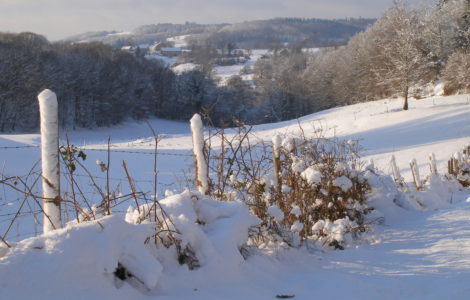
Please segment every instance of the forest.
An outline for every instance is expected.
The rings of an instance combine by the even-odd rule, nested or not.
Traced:
[[[60,125],[65,129],[88,128],[117,124],[128,119],[145,119],[151,117],[186,120],[194,113],[201,113],[216,126],[229,126],[242,123],[254,124],[291,119],[332,107],[390,97],[403,97],[405,110],[410,98],[419,99],[438,83],[443,83],[445,94],[453,94],[466,91],[469,85],[470,69],[469,41],[470,37],[470,0],[449,0],[427,9],[411,8],[397,1],[373,24],[351,38],[346,45],[325,48],[313,56],[303,51],[302,44],[294,43],[282,48],[274,47],[271,55],[259,59],[254,68],[253,85],[249,85],[238,76],[232,76],[225,86],[218,86],[211,73],[211,68],[203,68],[177,75],[163,64],[139,55],[133,55],[99,42],[79,43],[59,42],[53,43],[34,33],[0,33],[0,131],[35,131],[39,125],[36,95],[45,87],[57,92],[60,104]]]

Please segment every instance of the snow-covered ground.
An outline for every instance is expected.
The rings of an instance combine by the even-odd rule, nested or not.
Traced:
[[[238,64],[225,66],[215,65],[213,68],[213,74],[216,79],[218,79],[218,84],[222,86],[226,84],[229,78],[235,75],[239,75],[243,80],[250,84],[253,84],[253,68],[256,63],[261,57],[270,53],[270,50],[266,49],[254,49],[250,51],[250,57],[246,62]],[[171,66],[178,62],[178,57],[169,57],[156,53],[151,53],[146,55],[146,58],[160,60],[167,66]],[[175,73],[179,74],[190,71],[197,67],[197,65],[192,63],[185,63],[183,64],[177,65],[172,68]],[[188,36],[178,36],[176,37],[168,38],[167,40],[175,43],[175,47],[186,47],[187,43],[184,39]],[[319,48],[308,48],[303,50],[310,55],[316,54],[319,50]],[[246,75],[241,72],[243,68],[247,69]]]
[[[172,42],[174,43],[174,47],[180,48],[184,48],[188,46],[187,40],[186,39],[191,36],[189,35],[180,35],[182,36],[178,36],[167,38],[167,41]]]
[[[253,77],[252,70],[258,59],[265,55],[269,53],[269,50],[265,49],[255,49],[251,51],[249,60],[242,64],[233,65],[227,66],[214,66],[214,75],[220,79],[219,85],[225,85],[229,78],[235,75],[240,75],[243,80],[249,82],[247,83],[252,83]],[[240,71],[245,67],[249,68],[251,73],[249,74],[240,74]]]
[[[276,299],[276,295],[292,295],[299,299],[468,299],[470,294],[470,191],[453,194],[452,201],[439,210],[425,212],[400,210],[397,216],[376,227],[371,241],[343,251],[309,251],[303,248],[250,256],[246,261],[210,259],[198,270],[190,271],[184,266],[169,263],[164,254],[158,257],[163,269],[149,257],[144,248],[135,246],[143,239],[142,230],[115,217],[105,219],[99,224],[92,222],[54,232],[48,235],[20,242],[17,249],[0,259],[0,299],[136,299],[154,297],[168,299]],[[412,180],[409,161],[416,157],[422,177],[429,174],[428,155],[435,152],[439,172],[444,173],[450,156],[470,143],[470,103],[468,95],[411,100],[408,112],[401,110],[402,100],[389,99],[337,108],[310,115],[293,121],[255,126],[254,131],[260,140],[270,141],[275,134],[300,133],[299,123],[306,136],[316,136],[321,131],[324,136],[358,140],[364,148],[364,159],[373,159],[377,167],[387,173],[391,173],[389,162],[393,153],[405,180]],[[111,160],[110,169],[111,185],[127,185],[120,161],[125,160],[139,190],[152,191],[154,140],[146,123],[130,122],[115,127],[68,132],[71,143],[83,148],[88,157],[84,163],[95,176],[104,178],[95,160],[106,161],[107,140],[111,136]],[[158,145],[158,198],[162,200],[165,189],[181,190],[193,176],[189,169],[192,164],[189,124],[162,120],[153,120],[149,123],[162,138]],[[4,175],[26,175],[40,156],[38,148],[1,148],[39,145],[39,134],[0,134],[0,161]],[[225,207],[222,215],[204,214],[204,209],[213,212],[218,205],[207,200],[205,207],[194,207],[193,218],[207,221],[208,226],[205,232],[193,233],[213,246],[204,249],[215,257],[221,253],[220,240],[232,235],[222,230],[229,224],[249,224],[243,211],[235,207]],[[136,289],[126,283],[118,289],[113,285],[112,271],[113,261],[138,262],[140,266],[153,266],[155,276],[144,267],[134,271],[143,275],[145,286],[157,282],[152,290]],[[0,191],[0,235],[4,233],[22,198],[22,194],[9,192],[2,187]],[[30,213],[24,215],[5,238],[14,243],[37,232]],[[162,202],[172,208],[183,200],[169,197]],[[0,248],[0,257],[6,253],[5,248]]]
[[[253,82],[253,68],[256,63],[259,59],[265,55],[269,55],[271,51],[267,49],[253,49],[250,53],[250,59],[244,63],[235,65],[225,66],[214,66],[214,75],[220,79],[219,85],[225,85],[227,81],[231,76],[238,75],[245,81],[250,84],[254,83]],[[319,52],[321,48],[306,48],[302,50],[309,55],[312,56]],[[242,68],[247,68],[248,70],[247,74],[241,74]]]
[[[189,72],[199,67],[199,65],[192,63],[183,63],[185,64],[180,64],[176,66],[172,67],[173,72],[178,75],[181,75],[182,73]]]

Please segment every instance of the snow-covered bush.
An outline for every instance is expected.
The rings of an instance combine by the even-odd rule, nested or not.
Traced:
[[[453,158],[449,159],[448,165],[449,173],[454,176],[459,183],[463,186],[466,187],[470,186],[470,146],[469,146],[461,152],[456,153]]]
[[[367,227],[364,221],[364,216],[371,210],[366,203],[366,195],[370,189],[369,185],[363,174],[358,154],[359,148],[356,142],[321,138],[308,140],[304,139],[287,138],[282,142],[281,153],[281,171],[280,178],[281,190],[269,189],[263,200],[270,206],[275,205],[283,211],[284,217],[279,224],[290,229],[293,233],[298,234],[301,240],[318,240],[327,245],[340,249],[350,241],[356,233],[366,231]]]
[[[451,203],[453,194],[457,192],[461,186],[456,180],[448,176],[437,174],[435,160],[431,160],[433,173],[416,183],[406,183],[399,173],[398,168],[394,172],[394,178],[376,169],[373,164],[367,165],[361,162],[359,155],[360,147],[357,142],[322,138],[307,139],[303,137],[289,136],[283,138],[274,136],[272,146],[260,143],[254,145],[249,142],[249,130],[243,129],[230,140],[226,139],[225,151],[218,156],[219,160],[211,161],[213,173],[218,175],[211,182],[211,194],[217,198],[226,201],[241,200],[250,208],[251,212],[262,220],[256,230],[251,229],[251,244],[256,246],[265,245],[267,241],[284,243],[290,246],[298,246],[305,242],[318,241],[320,245],[336,249],[342,249],[371,229],[370,225],[399,217],[403,210],[427,210],[438,209]],[[464,163],[468,157],[461,153],[458,157],[460,175],[456,176],[461,181],[465,179],[468,173]]]
[[[225,200],[241,199],[262,222],[255,232],[251,234],[263,243],[267,239],[273,239],[284,242],[291,246],[298,246],[303,241],[319,241],[324,245],[342,249],[360,233],[369,230],[364,218],[372,209],[366,204],[366,196],[370,189],[358,156],[359,148],[357,142],[323,138],[309,139],[289,136],[283,139],[279,138],[273,139],[274,149],[265,145],[251,145],[245,140],[238,140],[242,147],[231,144],[227,149],[237,149],[237,153],[232,152],[226,156],[228,166],[213,182],[227,182],[221,193],[219,185],[213,185],[212,193]]]

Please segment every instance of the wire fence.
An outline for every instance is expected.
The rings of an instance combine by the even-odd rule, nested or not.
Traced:
[[[1,212],[0,217],[0,238],[8,238],[14,240],[19,240],[24,237],[34,236],[41,232],[41,220],[40,216],[42,212],[40,205],[34,201],[25,200],[26,195],[22,195],[21,192],[12,190],[0,197],[0,208]],[[193,153],[191,149],[174,150],[154,150],[149,146],[145,149],[120,145],[110,144],[108,149],[107,144],[97,146],[78,146],[75,148],[88,154],[87,152],[126,154],[151,158],[156,155],[160,159],[165,159],[165,157],[176,157],[185,160],[193,157]],[[155,179],[143,178],[143,174],[140,172],[139,176],[130,178],[116,176],[107,176],[93,169],[89,174],[86,172],[79,172],[78,168],[73,174],[75,180],[82,178],[79,183],[92,185],[97,184],[102,187],[104,181],[112,181],[117,194],[128,189],[125,184],[130,180],[135,184],[143,186],[137,188],[145,190],[150,186],[155,183]],[[21,184],[35,184],[31,188],[31,194],[39,193],[40,184],[36,184],[37,178],[42,176],[40,164],[36,162],[35,166],[28,172],[17,175],[7,176],[10,175],[0,171],[0,180],[11,180],[12,185]],[[161,179],[161,173],[157,170],[159,177],[157,183],[159,190],[159,194],[164,190],[187,185],[188,176],[182,169],[179,174],[178,179],[171,182],[165,176],[170,173],[167,171],[162,172],[167,174]],[[12,145],[0,146],[0,156],[2,151],[9,151],[9,155],[16,150],[23,150],[33,149],[34,153],[39,153],[40,145]],[[96,190],[89,190],[85,189],[77,192],[77,198],[80,203],[82,198],[93,199],[100,199],[99,194]],[[64,203],[63,209],[65,214],[73,215],[74,211],[74,207]],[[212,149],[209,154],[209,160],[220,159],[219,151]],[[70,185],[70,173],[65,172],[61,172],[64,180]],[[63,190],[65,197],[69,197],[70,191],[66,183]],[[144,192],[148,197],[152,197],[151,192]],[[13,227],[10,232],[11,220],[15,222]],[[174,177],[177,173],[171,172]],[[3,230],[9,225],[7,231]],[[83,183],[88,180],[90,183]],[[32,230],[34,226],[34,233]],[[25,207],[22,206],[26,203]]]
[[[79,150],[84,151],[111,152],[120,153],[134,154],[149,155],[155,155],[155,151],[141,151],[131,150],[103,149],[83,147],[77,147]],[[170,156],[189,157],[193,157],[192,152],[188,151],[185,152],[187,153],[177,153],[165,151],[157,151],[156,153],[157,155]],[[25,145],[21,146],[4,146],[0,147],[0,150],[19,149],[23,149],[40,148],[40,145]]]

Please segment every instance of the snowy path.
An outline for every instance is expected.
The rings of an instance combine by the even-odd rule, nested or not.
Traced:
[[[470,293],[470,203],[465,201],[441,210],[429,212],[407,212],[401,223],[383,227],[376,233],[381,242],[371,245],[362,245],[354,249],[321,253],[307,254],[303,251],[291,251],[280,255],[280,259],[257,256],[250,258],[245,266],[238,271],[226,270],[224,276],[220,276],[220,270],[206,270],[173,274],[162,282],[159,296],[173,295],[162,299],[184,299],[190,295],[191,299],[276,299],[275,295],[295,295],[295,299],[470,299]],[[178,280],[177,286],[171,283],[182,276],[187,280]]]
[[[429,299],[470,299],[470,287],[466,284],[470,278],[470,203],[464,202],[455,206],[441,211],[418,214],[411,214],[400,224],[384,230],[380,235],[382,241],[376,245],[366,246],[344,252],[327,253],[324,257],[324,261],[320,264],[322,269],[333,271],[332,278],[341,274],[350,287],[329,292],[343,298],[349,295],[363,295],[362,299]],[[319,292],[325,285],[317,285]]]

